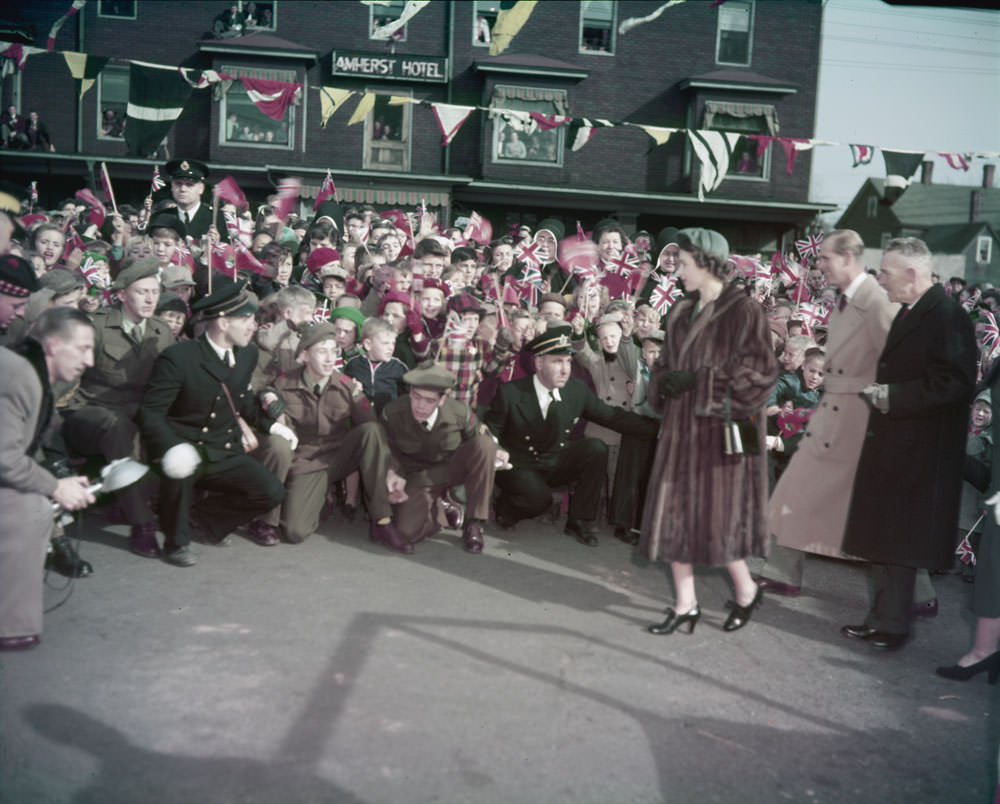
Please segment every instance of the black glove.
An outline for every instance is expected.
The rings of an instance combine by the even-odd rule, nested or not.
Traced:
[[[659,377],[658,386],[661,395],[670,398],[675,398],[685,393],[694,389],[696,382],[696,376],[695,372],[680,370],[676,370],[667,372]]]

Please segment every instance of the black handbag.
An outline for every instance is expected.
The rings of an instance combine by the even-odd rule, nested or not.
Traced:
[[[731,397],[730,390],[727,386],[725,399],[723,429],[723,454],[729,456],[760,455],[761,451],[758,430],[754,419],[732,419],[731,414]]]

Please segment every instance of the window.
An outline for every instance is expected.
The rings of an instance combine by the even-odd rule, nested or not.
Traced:
[[[615,12],[616,3],[611,0],[584,0],[580,4],[580,25],[579,50],[583,53],[593,53],[613,54],[615,43]]]
[[[265,1],[261,0],[243,3],[243,11],[245,23],[245,29],[247,33],[264,30],[275,31],[276,27],[277,5],[276,0]]]
[[[379,28],[400,18],[405,6],[405,0],[379,0],[379,2],[374,2],[369,5],[370,15],[370,22],[369,31],[373,32]],[[404,25],[393,34],[390,41],[397,42],[406,42],[406,26]]]
[[[750,66],[751,56],[753,11],[753,3],[742,0],[729,0],[718,7],[718,21],[716,62],[720,64],[730,64],[744,66]]]
[[[220,114],[223,122],[220,126],[219,143],[230,146],[270,148],[291,150],[294,146],[296,109],[294,104],[289,106],[282,121],[275,120],[261,112],[249,97],[242,83],[235,79],[223,95]],[[231,66],[221,66],[220,70],[236,78],[243,76],[279,81],[296,82],[295,71],[253,69]]]
[[[97,139],[123,139],[126,120],[126,109],[129,97],[129,67],[125,66],[108,65],[99,74],[98,83],[97,106],[99,113],[97,117]]]
[[[867,217],[872,218],[877,217],[878,205],[878,199],[875,195],[871,195],[866,200],[866,211]]]
[[[137,19],[137,0],[99,0],[98,5],[98,16],[104,18]]]
[[[530,115],[531,111],[546,115],[567,115],[566,93],[561,90],[549,90],[521,87],[499,86],[495,90],[490,112],[493,128],[491,159],[495,164],[528,164],[555,167],[561,167],[565,126],[544,130]]]
[[[391,104],[389,94],[376,93],[375,104],[365,121],[364,144],[364,169],[407,172],[409,169],[410,153],[411,103]],[[390,94],[398,96],[404,93],[395,90]]]
[[[778,133],[778,120],[773,106],[760,104],[730,103],[706,101],[703,128],[756,135],[773,136]],[[770,180],[771,151],[779,146],[772,142],[770,146],[761,150],[757,140],[749,136],[741,136],[736,142],[733,158],[725,179]]]
[[[476,0],[474,4],[473,21],[473,45],[478,46],[488,46],[492,38],[492,30],[497,18],[500,8],[500,0]]]
[[[991,262],[992,240],[989,236],[979,236],[977,240],[976,257],[978,263],[985,264]]]

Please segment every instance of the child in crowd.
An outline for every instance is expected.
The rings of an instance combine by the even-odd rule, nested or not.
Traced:
[[[391,287],[395,290],[404,293],[409,293],[413,284],[413,272],[410,264],[407,260],[406,264],[402,264],[398,263],[393,266],[392,273]]]
[[[186,324],[189,310],[187,302],[175,293],[164,291],[160,297],[156,309],[155,315],[167,324],[176,342],[187,339],[183,336],[183,330]]]
[[[157,260],[161,271],[172,263],[185,264],[178,257],[178,247],[186,234],[184,225],[176,215],[164,212],[155,214],[150,221],[149,226],[152,254]]]
[[[328,299],[331,306],[335,306],[340,298],[346,292],[346,284],[347,274],[340,265],[328,265],[323,268],[320,274],[320,279],[323,296]]]
[[[371,401],[377,413],[381,413],[382,408],[402,392],[403,384],[402,378],[409,368],[398,358],[393,356],[397,334],[393,325],[381,318],[368,318],[362,328],[362,341],[363,353],[350,361],[345,368],[344,374],[361,382],[366,397]]]
[[[824,374],[825,354],[823,349],[813,346],[803,350],[801,357],[795,360],[799,365],[797,370],[780,375],[767,403],[768,428],[769,442],[773,447],[769,454],[769,478],[771,490],[784,471],[803,436],[809,417],[819,403]],[[794,350],[799,344],[793,344]]]
[[[958,542],[968,535],[969,545],[974,553],[978,548],[984,527],[984,492],[988,490],[991,470],[993,444],[991,391],[987,388],[977,395],[971,408],[966,450],[967,464],[962,490],[958,524]],[[962,579],[971,583],[975,578],[975,566],[971,562],[963,564]]]
[[[451,392],[452,397],[467,404],[474,411],[482,378],[487,346],[477,335],[485,312],[480,302],[472,294],[460,293],[448,300],[448,314],[460,316],[462,332],[449,332],[448,326],[440,340],[433,345],[432,349],[437,362],[459,379]]]
[[[781,352],[778,356],[784,374],[795,374],[802,365],[806,350],[817,345],[811,337],[803,335],[795,335],[786,339]]]

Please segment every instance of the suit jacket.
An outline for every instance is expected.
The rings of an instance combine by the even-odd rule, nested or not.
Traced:
[[[498,439],[501,446],[509,452],[514,467],[546,469],[554,465],[562,449],[566,446],[575,425],[581,419],[597,423],[615,431],[652,439],[656,437],[660,422],[611,406],[599,400],[581,380],[571,377],[560,391],[561,401],[550,408],[548,417],[543,419],[533,383],[533,377],[529,376],[500,386],[485,417],[485,423]]]
[[[196,339],[175,344],[164,350],[157,358],[139,415],[140,429],[154,457],[161,457],[170,447],[186,442],[194,444],[208,460],[220,460],[231,455],[243,453],[240,432],[228,400],[222,388],[222,382],[228,387],[235,408],[248,423],[266,429],[268,421],[257,404],[250,386],[251,377],[257,362],[257,347],[252,344],[234,350],[235,366],[231,368],[222,361],[203,335]]]
[[[48,375],[43,364],[37,368],[44,358],[34,341],[27,341],[27,358],[7,348],[0,348],[0,374],[3,378],[0,388],[0,489],[20,493],[3,497],[10,504],[22,494],[52,495],[57,485],[56,478],[35,459],[42,432],[47,425],[52,411],[52,400],[47,381],[43,383],[40,377]],[[16,511],[5,506],[1,518],[19,527],[26,523]]]
[[[95,331],[94,365],[85,371],[78,390],[66,408],[73,410],[88,405],[97,405],[110,408],[129,418],[134,416],[143,398],[157,355],[174,342],[168,326],[157,318],[151,318],[146,321],[144,338],[137,344],[122,328],[124,314],[119,305],[96,312],[93,316]]]
[[[869,276],[861,284],[843,311],[835,308],[829,323],[823,394],[790,462],[771,496],[768,513],[771,531],[781,545],[831,556],[840,556],[855,473],[868,423],[868,407],[860,395],[861,389],[875,381],[878,358],[899,305],[892,303],[874,278]]]
[[[429,431],[413,417],[408,396],[402,396],[388,403],[381,412],[381,418],[392,453],[394,469],[406,479],[408,486],[431,486],[447,483],[449,475],[449,459],[462,443],[485,430],[465,403],[449,398],[440,407],[433,428]]]
[[[201,203],[198,207],[190,223],[186,224],[186,234],[195,239],[200,239],[206,234],[212,223],[212,210],[211,206]],[[223,242],[229,242],[228,232],[221,210],[216,217],[215,223]],[[179,207],[176,212],[178,217],[182,217]]]
[[[933,285],[909,310],[901,311],[893,323],[878,362],[876,381],[889,386],[889,413],[871,412],[855,480],[844,545],[846,552],[880,563],[931,569],[949,569],[953,564],[969,411],[976,379],[977,349],[972,325],[967,313],[937,285]]]

